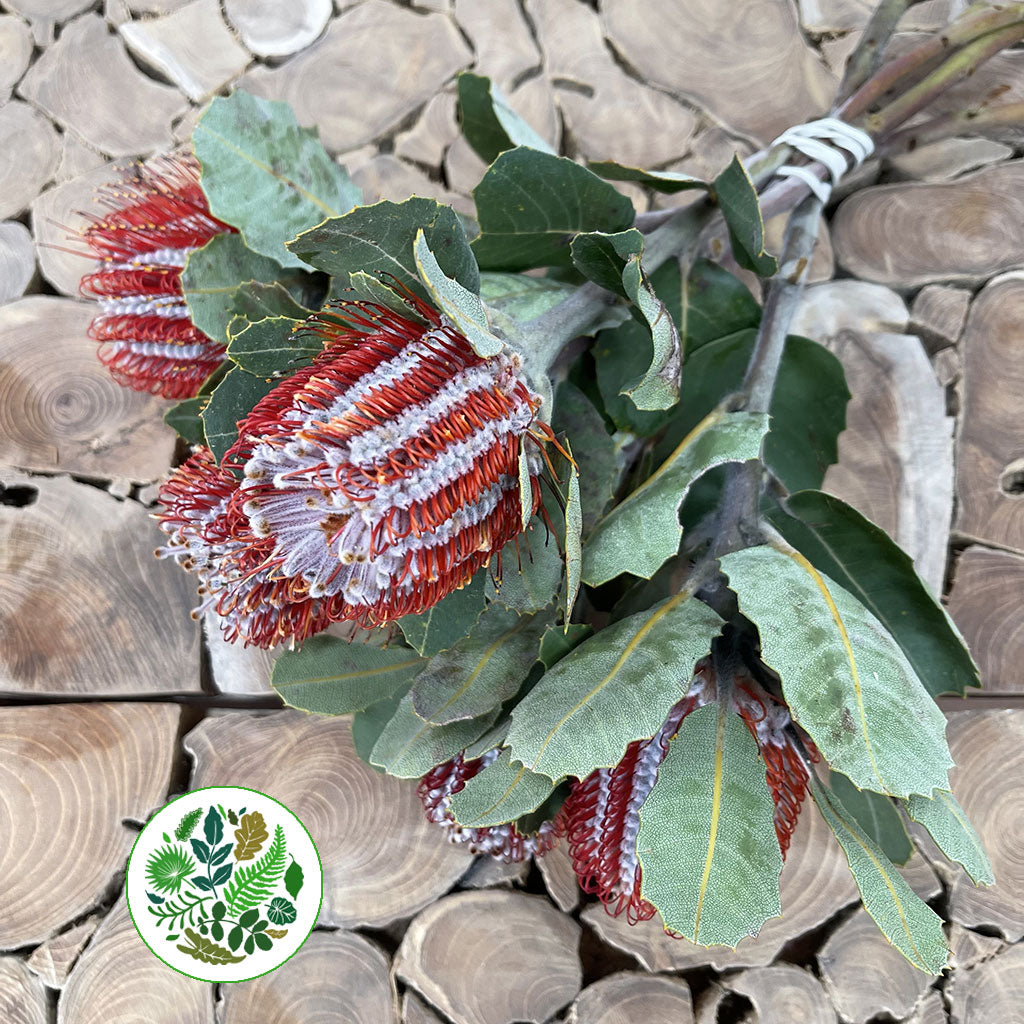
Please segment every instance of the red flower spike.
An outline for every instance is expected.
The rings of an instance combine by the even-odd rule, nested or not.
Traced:
[[[518,357],[502,354],[485,360],[431,307],[408,295],[427,327],[371,303],[349,302],[310,319],[307,329],[328,342],[314,363],[291,376],[258,403],[240,427],[239,440],[225,456],[225,465],[241,470],[243,480],[215,510],[181,496],[210,490],[211,473],[226,487],[232,475],[201,453],[174,474],[161,499],[169,511],[159,519],[173,540],[162,552],[200,574],[205,603],[223,617],[226,637],[268,647],[287,639],[299,641],[334,621],[349,620],[367,628],[425,610],[467,582],[522,530],[517,461],[539,402],[518,376]],[[531,508],[539,505],[539,456],[531,449]]]
[[[199,165],[190,153],[132,166],[119,183],[100,190],[96,198],[107,210],[93,221],[81,236],[99,263],[95,271],[82,277],[80,292],[98,299],[102,312],[91,323],[89,335],[99,342],[99,356],[117,382],[132,389],[177,399],[191,397],[225,357],[225,346],[207,337],[192,324],[179,279],[188,255],[215,236],[235,229],[213,217],[199,182]]]
[[[506,863],[521,862],[530,856],[541,856],[552,848],[557,841],[555,826],[550,822],[544,822],[535,834],[525,836],[518,832],[514,823],[482,828],[465,828],[456,822],[451,809],[451,797],[462,790],[468,781],[494,762],[501,752],[496,748],[478,758],[466,760],[463,751],[454,758],[432,769],[420,782],[417,791],[424,806],[428,820],[443,827],[450,843],[467,845],[471,853],[486,853]]]
[[[557,820],[558,831],[566,836],[570,855],[581,889],[598,896],[608,913],[615,917],[624,912],[630,924],[652,918],[656,912],[654,906],[641,897],[641,869],[636,852],[640,810],[656,781],[658,768],[667,754],[669,740],[677,733],[684,718],[695,709],[714,699],[715,690],[710,657],[697,664],[687,696],[673,707],[659,732],[652,739],[635,741],[628,746],[624,756],[614,768],[597,770],[575,784]]]

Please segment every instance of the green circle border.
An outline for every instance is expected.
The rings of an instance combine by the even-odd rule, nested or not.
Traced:
[[[231,984],[248,982],[267,975],[279,969],[297,954],[308,940],[315,928],[323,906],[324,890],[324,875],[322,859],[318,849],[307,827],[295,813],[279,800],[251,787],[229,785],[204,786],[181,794],[162,806],[142,828],[134,841],[126,863],[125,876],[125,898],[130,917],[138,935],[153,955],[164,965],[182,976],[208,984]],[[321,873],[320,900],[315,917],[309,930],[296,949],[286,958],[270,969],[248,978],[212,981],[189,974],[163,959],[149,943],[135,919],[128,893],[128,873],[133,855],[137,845],[143,834],[152,823],[156,815],[180,800],[201,792],[215,789],[234,789],[257,794],[281,807],[296,820],[306,833],[315,852]]]

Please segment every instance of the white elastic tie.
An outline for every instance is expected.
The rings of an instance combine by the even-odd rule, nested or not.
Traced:
[[[780,177],[794,177],[803,181],[824,204],[828,202],[834,187],[848,170],[858,167],[874,152],[874,140],[864,131],[836,118],[824,118],[786,130],[771,145],[785,144],[826,167],[831,181],[823,181],[807,167],[788,165],[779,168],[775,174]]]

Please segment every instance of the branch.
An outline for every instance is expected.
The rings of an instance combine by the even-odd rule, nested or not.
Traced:
[[[1017,138],[1024,129],[1024,102],[1017,102],[950,113],[896,132],[879,149],[885,156],[896,156],[933,142],[967,133],[993,138],[1008,136]]]
[[[857,46],[847,63],[843,77],[837,93],[837,99],[848,97],[861,88],[881,67],[884,51],[896,28],[898,22],[905,12],[922,0],[881,0],[871,17]]]

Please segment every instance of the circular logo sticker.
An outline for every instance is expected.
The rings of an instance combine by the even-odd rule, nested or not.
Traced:
[[[129,857],[126,882],[127,903],[135,927],[151,951],[168,966],[188,976],[210,982],[242,982],[270,972],[290,958],[306,940],[318,918],[322,897],[322,866],[312,839],[302,822],[285,806],[255,790],[226,786],[194,790],[170,802],[154,816],[138,836]]]

